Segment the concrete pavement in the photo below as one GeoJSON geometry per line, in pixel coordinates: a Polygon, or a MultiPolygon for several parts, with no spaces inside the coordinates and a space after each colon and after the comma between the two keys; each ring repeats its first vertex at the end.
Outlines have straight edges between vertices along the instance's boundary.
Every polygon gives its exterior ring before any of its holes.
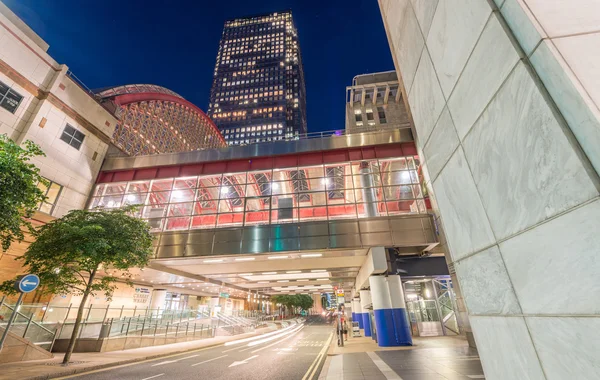
{"type": "Polygon", "coordinates": [[[277,327],[272,323],[269,327],[261,328],[252,333],[230,336],[224,336],[194,341],[122,351],[100,353],[74,353],[71,359],[73,363],[66,367],[62,366],[62,354],[55,354],[55,359],[10,363],[0,365],[0,379],[44,379],[55,378],[98,369],[126,364],[183,353],[191,351],[222,345],[230,341],[252,337],[277,331],[277,327]]]}
{"type": "Polygon", "coordinates": [[[332,329],[330,325],[314,325],[310,321],[306,325],[302,324],[290,327],[274,334],[231,342],[219,346],[154,360],[66,377],[84,380],[105,380],[122,379],[126,380],[175,379],[216,379],[227,380],[231,379],[242,380],[288,380],[299,379],[310,380],[318,378],[320,368],[325,359],[326,353],[332,338],[332,329]]]}

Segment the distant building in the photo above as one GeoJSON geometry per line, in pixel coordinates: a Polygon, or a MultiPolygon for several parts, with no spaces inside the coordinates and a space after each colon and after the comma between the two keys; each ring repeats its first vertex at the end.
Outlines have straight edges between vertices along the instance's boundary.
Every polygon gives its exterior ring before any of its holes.
{"type": "Polygon", "coordinates": [[[215,67],[208,114],[216,124],[229,145],[239,145],[293,138],[306,133],[306,95],[303,70],[297,31],[293,21],[291,11],[275,13],[226,21],[220,43],[215,67]]]}
{"type": "Polygon", "coordinates": [[[384,129],[403,129],[410,130],[411,127],[405,105],[401,97],[397,76],[394,71],[359,75],[354,77],[352,86],[346,88],[346,133],[353,133],[384,129]]]}
{"type": "Polygon", "coordinates": [[[175,92],[159,86],[146,84],[133,84],[108,88],[97,91],[96,96],[107,109],[114,113],[118,120],[112,139],[115,146],[127,154],[132,156],[190,151],[223,147],[227,146],[225,141],[214,124],[206,114],[196,106],[186,100],[175,92]]]}

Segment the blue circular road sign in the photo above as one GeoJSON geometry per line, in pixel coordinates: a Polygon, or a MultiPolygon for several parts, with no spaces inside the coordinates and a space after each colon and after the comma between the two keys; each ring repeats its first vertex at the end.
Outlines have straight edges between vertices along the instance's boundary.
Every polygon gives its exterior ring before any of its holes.
{"type": "Polygon", "coordinates": [[[18,279],[15,285],[18,290],[23,293],[28,293],[33,291],[40,285],[40,280],[38,276],[34,274],[27,274],[18,279]]]}

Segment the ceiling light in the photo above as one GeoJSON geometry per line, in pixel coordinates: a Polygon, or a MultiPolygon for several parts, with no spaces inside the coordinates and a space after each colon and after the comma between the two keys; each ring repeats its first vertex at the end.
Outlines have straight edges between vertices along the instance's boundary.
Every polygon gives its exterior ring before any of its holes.
{"type": "Polygon", "coordinates": [[[283,259],[287,259],[290,257],[288,256],[269,256],[268,259],[271,260],[283,259]]]}
{"type": "Polygon", "coordinates": [[[270,275],[275,274],[278,272],[262,272],[263,275],[270,275]]]}
{"type": "Polygon", "coordinates": [[[279,280],[276,282],[281,283],[285,283],[290,281],[288,280],[279,280]]]}
{"type": "Polygon", "coordinates": [[[208,260],[204,260],[203,263],[214,263],[223,262],[226,260],[222,259],[210,259],[208,260]]]}
{"type": "Polygon", "coordinates": [[[251,276],[254,274],[252,273],[241,273],[243,274],[239,274],[239,276],[251,276]]]}
{"type": "Polygon", "coordinates": [[[300,273],[302,272],[298,270],[296,271],[286,271],[286,274],[293,274],[300,273]]]}
{"type": "Polygon", "coordinates": [[[317,279],[317,281],[326,281],[330,279],[327,278],[320,278],[322,279],[317,279]]]}
{"type": "Polygon", "coordinates": [[[235,261],[252,261],[256,259],[254,257],[250,257],[248,258],[235,258],[235,261]]]}
{"type": "Polygon", "coordinates": [[[309,258],[322,257],[322,253],[312,253],[310,254],[302,254],[301,257],[304,258],[309,258]]]}
{"type": "Polygon", "coordinates": [[[326,272],[326,270],[324,269],[320,269],[316,270],[312,270],[310,271],[314,273],[321,272],[326,272]]]}
{"type": "Polygon", "coordinates": [[[299,279],[296,281],[303,282],[310,281],[307,279],[299,279]]]}
{"type": "Polygon", "coordinates": [[[269,283],[269,281],[259,281],[256,283],[269,283]]]}

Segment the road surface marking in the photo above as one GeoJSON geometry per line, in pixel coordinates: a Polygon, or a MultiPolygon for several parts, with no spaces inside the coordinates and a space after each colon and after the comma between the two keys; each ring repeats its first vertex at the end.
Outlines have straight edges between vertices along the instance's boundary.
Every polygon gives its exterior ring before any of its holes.
{"type": "Polygon", "coordinates": [[[199,354],[195,355],[194,355],[183,358],[172,360],[162,362],[152,365],[153,367],[155,366],[159,366],[161,365],[174,363],[179,361],[188,359],[200,356],[199,354]]]}
{"type": "Polygon", "coordinates": [[[292,334],[278,341],[264,347],[263,347],[250,352],[252,353],[256,353],[257,352],[273,346],[282,342],[292,337],[298,333],[302,330],[302,328],[292,334]]]}
{"type": "Polygon", "coordinates": [[[373,352],[367,352],[367,355],[370,357],[373,362],[388,380],[402,380],[402,378],[389,367],[378,355],[373,352]]]}
{"type": "Polygon", "coordinates": [[[330,333],[329,337],[326,342],[322,349],[319,353],[315,359],[311,364],[307,371],[303,377],[302,380],[312,380],[313,377],[320,364],[321,359],[323,359],[327,356],[325,354],[330,345],[333,338],[333,333],[330,333]]]}
{"type": "Polygon", "coordinates": [[[474,379],[485,379],[485,376],[483,375],[467,375],[467,377],[474,379]]]}
{"type": "Polygon", "coordinates": [[[233,367],[244,364],[247,364],[247,362],[259,356],[260,355],[254,355],[242,361],[236,361],[232,363],[229,367],[233,367]]]}
{"type": "Polygon", "coordinates": [[[281,330],[277,330],[272,332],[256,336],[237,340],[228,342],[225,343],[224,346],[228,346],[235,345],[246,342],[249,342],[257,339],[261,339],[270,336],[277,334],[280,334],[293,328],[297,326],[295,324],[281,330]]]}
{"type": "MultiPolygon", "coordinates": [[[[266,339],[261,343],[259,344],[265,343],[279,337],[283,337],[283,339],[279,340],[275,343],[264,347],[265,348],[270,347],[285,340],[291,336],[295,335],[296,333],[304,328],[304,325],[302,325],[297,328],[293,330],[289,331],[284,334],[280,336],[273,337],[266,339]]],[[[255,345],[259,345],[257,344],[252,344],[252,343],[248,345],[248,348],[243,349],[238,352],[240,352],[247,351],[253,349],[255,345]]],[[[252,353],[256,352],[257,351],[252,351],[252,353]]]]}
{"type": "Polygon", "coordinates": [[[192,367],[195,366],[209,362],[223,358],[228,356],[229,355],[224,355],[211,359],[207,360],[197,363],[191,365],[192,367]]]}
{"type": "Polygon", "coordinates": [[[153,376],[142,379],[143,380],[148,380],[158,377],[165,375],[164,374],[163,372],[162,374],[160,374],[153,376]]]}

